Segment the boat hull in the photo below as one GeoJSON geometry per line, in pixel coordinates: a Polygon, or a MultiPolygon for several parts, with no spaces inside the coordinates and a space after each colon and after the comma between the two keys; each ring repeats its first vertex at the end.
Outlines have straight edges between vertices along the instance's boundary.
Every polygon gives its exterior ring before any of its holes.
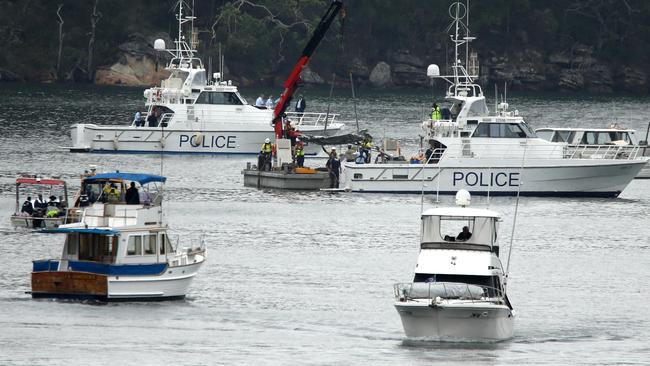
{"type": "Polygon", "coordinates": [[[11,215],[11,222],[14,227],[37,228],[44,228],[49,229],[58,227],[66,222],[66,217],[35,217],[29,216],[11,215]]]}
{"type": "Polygon", "coordinates": [[[496,341],[509,339],[513,336],[514,322],[514,314],[507,306],[490,306],[472,305],[450,306],[444,305],[430,306],[424,303],[412,304],[405,302],[396,302],[395,307],[400,316],[406,336],[410,338],[421,338],[438,341],[496,341]]]}
{"type": "Polygon", "coordinates": [[[460,189],[467,189],[471,194],[488,195],[514,195],[518,194],[530,196],[568,196],[617,197],[645,165],[646,160],[581,160],[557,159],[530,163],[521,168],[521,162],[503,160],[491,162],[471,162],[466,159],[449,159],[436,165],[427,165],[422,174],[422,164],[345,164],[345,186],[356,192],[420,193],[423,189],[427,193],[454,194],[460,189]]]}
{"type": "Polygon", "coordinates": [[[203,261],[187,265],[171,267],[166,267],[162,273],[154,275],[110,275],[86,272],[49,270],[32,272],[32,298],[96,299],[102,301],[155,301],[180,299],[184,298],[193,279],[203,262],[203,261]]]}
{"type": "MultiPolygon", "coordinates": [[[[231,130],[227,129],[211,130],[192,130],[140,127],[118,126],[100,126],[89,124],[76,124],[71,129],[72,146],[68,149],[72,152],[112,153],[150,153],[185,154],[259,154],[261,146],[266,138],[274,139],[274,132],[267,124],[263,128],[244,130],[231,130]]],[[[321,151],[320,146],[311,144],[305,143],[305,154],[310,155],[315,155],[321,151]]],[[[305,126],[300,130],[307,134],[311,133],[323,134],[323,128],[309,127],[305,126]]],[[[343,125],[337,124],[329,127],[324,135],[330,136],[339,132],[343,125]]]]}

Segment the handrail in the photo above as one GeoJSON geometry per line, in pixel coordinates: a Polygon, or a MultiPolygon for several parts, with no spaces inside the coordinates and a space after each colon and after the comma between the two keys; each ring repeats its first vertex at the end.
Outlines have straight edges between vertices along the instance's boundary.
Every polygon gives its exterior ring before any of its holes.
{"type": "Polygon", "coordinates": [[[490,286],[467,283],[451,282],[442,282],[426,282],[396,283],[394,286],[394,295],[396,300],[402,302],[413,299],[436,300],[437,297],[443,300],[465,300],[478,301],[472,293],[470,286],[479,287],[484,291],[479,300],[486,301],[494,301],[495,299],[500,302],[504,301],[505,293],[502,289],[490,286]],[[414,284],[423,285],[428,285],[428,296],[416,295],[418,296],[412,296],[414,284]],[[451,290],[447,286],[452,285],[460,285],[465,287],[465,292],[458,293],[457,291],[450,294],[451,290]],[[432,286],[442,286],[443,290],[443,294],[437,293],[432,294],[432,286]]]}

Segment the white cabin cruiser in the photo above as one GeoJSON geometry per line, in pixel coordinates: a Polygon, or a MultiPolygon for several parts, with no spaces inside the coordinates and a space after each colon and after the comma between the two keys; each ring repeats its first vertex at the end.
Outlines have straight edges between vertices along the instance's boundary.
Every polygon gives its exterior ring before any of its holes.
{"type": "MultiPolygon", "coordinates": [[[[71,127],[72,146],[68,149],[73,152],[118,153],[161,153],[222,154],[258,154],[264,140],[275,136],[272,124],[273,110],[250,105],[239,93],[238,88],[229,81],[222,80],[221,73],[214,73],[214,80],[208,81],[205,68],[196,51],[197,39],[193,24],[194,15],[185,16],[183,12],[184,1],[179,1],[178,35],[174,49],[165,49],[165,42],[161,38],[155,41],[154,48],[158,51],[166,51],[173,56],[166,68],[170,73],[169,78],[162,81],[161,85],[144,90],[146,112],[129,125],[100,125],[80,122],[71,127]],[[183,34],[183,27],[187,22],[190,29],[189,42],[183,34]]],[[[319,135],[328,136],[337,134],[345,125],[336,121],[337,114],[315,113],[298,113],[288,112],[287,116],[297,130],[307,135],[319,135]]],[[[306,153],[312,155],[320,151],[319,146],[306,146],[306,153]]]]}
{"type": "Polygon", "coordinates": [[[355,192],[379,192],[418,193],[422,191],[452,194],[459,189],[466,189],[475,194],[516,195],[519,190],[521,195],[550,196],[592,196],[617,197],[649,160],[641,155],[639,147],[610,146],[606,152],[587,156],[563,143],[550,142],[538,137],[516,110],[510,113],[507,102],[499,103],[495,114],[490,114],[482,88],[474,82],[479,72],[475,53],[463,64],[459,57],[459,46],[466,45],[465,55],[470,55],[468,43],[474,39],[463,21],[464,5],[455,2],[449,10],[455,20],[450,28],[457,30],[451,38],[455,44],[456,62],[452,65],[453,75],[441,77],[438,65],[430,65],[426,73],[432,78],[442,78],[450,84],[445,98],[450,104],[450,108],[443,108],[422,123],[422,137],[430,146],[420,161],[390,160],[366,164],[344,163],[344,179],[346,187],[355,192]],[[466,35],[460,35],[461,29],[466,35]]]}
{"type": "Polygon", "coordinates": [[[103,301],[142,301],[179,299],[185,297],[192,280],[206,259],[206,251],[203,241],[185,248],[174,247],[167,233],[167,225],[162,221],[161,190],[151,189],[152,184],[162,184],[166,178],[154,175],[115,172],[99,174],[84,179],[83,191],[92,191],[94,186],[111,187],[101,193],[95,202],[84,207],[80,223],[61,225],[45,232],[66,234],[66,239],[61,256],[57,259],[37,260],[33,262],[31,297],[38,298],[59,298],[92,299],[103,301]],[[123,192],[119,187],[124,182],[133,182],[136,191],[123,192]]]}
{"type": "Polygon", "coordinates": [[[512,338],[515,314],[506,294],[504,269],[500,259],[497,238],[499,215],[496,211],[466,207],[470,199],[468,191],[459,191],[455,199],[461,207],[436,208],[423,211],[420,250],[412,283],[399,283],[395,285],[395,307],[399,314],[407,337],[438,341],[496,341],[512,338]]]}

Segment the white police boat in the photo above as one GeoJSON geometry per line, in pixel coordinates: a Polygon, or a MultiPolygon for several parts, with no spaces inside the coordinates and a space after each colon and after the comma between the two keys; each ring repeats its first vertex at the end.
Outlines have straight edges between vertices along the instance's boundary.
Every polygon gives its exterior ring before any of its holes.
{"type": "Polygon", "coordinates": [[[445,98],[450,104],[450,108],[442,108],[439,118],[424,120],[420,137],[429,144],[429,152],[419,160],[390,159],[367,164],[345,163],[343,180],[347,189],[357,192],[391,192],[404,193],[437,192],[441,194],[453,194],[461,188],[477,194],[510,195],[562,196],[590,196],[617,197],[649,160],[642,155],[640,146],[609,145],[598,154],[583,155],[584,149],[540,139],[519,114],[517,110],[511,113],[505,100],[497,106],[494,114],[490,115],[481,86],[474,82],[478,76],[478,65],[475,54],[469,53],[469,42],[473,41],[463,17],[466,13],[463,3],[454,3],[449,10],[454,20],[451,27],[456,32],[451,38],[455,45],[456,62],[452,64],[453,75],[441,76],[438,65],[430,65],[427,71],[428,77],[445,79],[450,85],[445,98]],[[460,59],[461,54],[468,55],[463,63],[460,59]],[[463,53],[458,50],[463,44],[466,48],[463,53]]]}
{"type": "MultiPolygon", "coordinates": [[[[187,11],[191,16],[184,15],[184,1],[178,1],[178,35],[173,49],[166,49],[164,39],[155,40],[154,48],[158,51],[167,51],[172,57],[167,66],[170,76],[158,86],[144,90],[146,113],[142,113],[140,122],[135,120],[129,125],[116,125],[114,120],[108,125],[89,123],[78,123],[71,126],[72,152],[123,153],[234,154],[258,154],[264,139],[275,136],[272,124],[273,110],[250,105],[239,93],[238,88],[229,81],[222,80],[222,73],[215,73],[210,81],[206,75],[206,70],[196,51],[197,36],[195,32],[193,11],[187,11]],[[185,26],[190,30],[187,40],[183,32],[185,26]],[[156,116],[149,121],[148,115],[156,116]]],[[[345,125],[337,121],[338,115],[322,113],[304,113],[286,112],[287,116],[297,130],[307,135],[331,136],[337,134],[345,125]]],[[[321,150],[318,145],[307,145],[305,149],[306,154],[314,155],[321,150]]]]}
{"type": "Polygon", "coordinates": [[[470,194],[462,189],[456,196],[456,201],[461,207],[434,208],[423,211],[419,254],[412,283],[399,283],[394,286],[395,298],[394,306],[399,314],[407,337],[436,341],[497,341],[513,337],[515,312],[507,297],[504,270],[499,255],[499,247],[497,240],[499,213],[485,209],[469,208],[470,194]]]}
{"type": "MultiPolygon", "coordinates": [[[[177,243],[175,247],[167,232],[168,226],[163,222],[161,202],[163,190],[155,189],[165,181],[164,177],[154,175],[115,172],[98,174],[84,179],[85,185],[104,185],[119,182],[133,182],[144,198],[138,203],[133,203],[133,192],[125,194],[117,189],[117,200],[107,200],[101,196],[94,202],[83,208],[81,222],[63,225],[45,232],[65,234],[65,243],[61,254],[57,259],[34,260],[31,278],[31,295],[35,298],[59,298],[92,299],[103,301],[142,301],[179,299],[185,297],[191,282],[206,259],[206,251],[203,241],[181,248],[177,243]]],[[[87,191],[91,188],[81,187],[87,191]]]]}

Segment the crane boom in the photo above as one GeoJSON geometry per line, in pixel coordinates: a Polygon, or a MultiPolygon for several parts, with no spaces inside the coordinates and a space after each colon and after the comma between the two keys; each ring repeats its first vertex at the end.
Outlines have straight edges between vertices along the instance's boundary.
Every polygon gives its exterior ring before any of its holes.
{"type": "Polygon", "coordinates": [[[324,37],[343,5],[342,1],[334,0],[321,20],[315,29],[311,38],[303,50],[302,53],[293,69],[284,83],[284,90],[274,110],[272,123],[274,124],[276,138],[282,138],[282,127],[281,118],[289,106],[292,98],[299,85],[300,80],[300,75],[303,69],[308,63],[313,53],[324,37]]]}

